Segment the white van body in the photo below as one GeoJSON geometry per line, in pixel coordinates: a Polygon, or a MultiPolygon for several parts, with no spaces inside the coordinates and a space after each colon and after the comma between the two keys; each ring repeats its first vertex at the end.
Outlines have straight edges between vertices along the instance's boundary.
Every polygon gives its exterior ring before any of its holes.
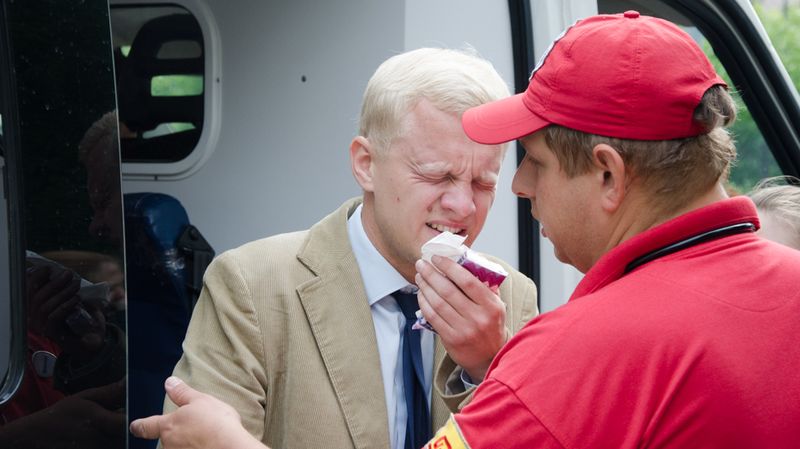
{"type": "MultiPolygon", "coordinates": [[[[217,254],[266,236],[308,228],[350,198],[361,193],[350,171],[349,146],[357,131],[362,94],[371,75],[384,60],[396,54],[421,47],[470,48],[493,63],[512,91],[523,91],[533,64],[544,54],[554,38],[575,21],[594,14],[632,9],[676,21],[718,55],[763,136],[764,148],[771,165],[763,173],[800,175],[800,97],[749,0],[167,0],[62,0],[79,10],[86,4],[97,6],[102,45],[94,50],[107,62],[106,85],[107,103],[84,114],[120,110],[120,88],[112,62],[117,56],[114,41],[133,38],[114,26],[114,9],[170,5],[186,9],[198,22],[203,38],[202,129],[194,150],[186,156],[169,162],[147,162],[123,159],[120,165],[108,165],[122,194],[150,192],[168,194],[182,202],[191,223],[199,230],[217,254]],[[111,48],[105,45],[106,30],[111,48]]],[[[68,246],[36,248],[35,233],[26,234],[25,226],[40,225],[37,232],[44,234],[72,233],[94,250],[102,245],[88,236],[86,216],[66,227],[60,222],[73,205],[61,203],[50,216],[23,217],[22,185],[27,187],[28,199],[47,187],[49,179],[25,179],[20,160],[11,150],[17,117],[5,107],[15,100],[6,87],[20,73],[5,60],[12,56],[0,54],[0,160],[3,176],[0,210],[0,238],[0,260],[0,407],[15,396],[28,360],[26,343],[25,250],[76,249],[68,246]]],[[[566,302],[583,274],[555,259],[553,248],[529,215],[529,201],[519,201],[510,188],[518,160],[517,146],[511,143],[502,166],[496,199],[475,249],[500,257],[533,278],[538,287],[540,312],[548,312],[566,302]]],[[[77,162],[77,142],[55,137],[53,146],[62,145],[71,156],[76,180],[73,195],[89,213],[85,168],[77,162]]],[[[46,26],[44,21],[28,26],[1,24],[18,33],[37,35],[35,26],[46,26]]],[[[135,243],[122,241],[109,253],[124,260],[135,243]]],[[[3,20],[8,9],[24,10],[23,1],[1,0],[3,20]]],[[[27,161],[28,165],[57,170],[45,161],[27,161]]],[[[127,391],[130,398],[142,391],[127,391]]],[[[72,133],[79,137],[87,128],[72,133]]]]}

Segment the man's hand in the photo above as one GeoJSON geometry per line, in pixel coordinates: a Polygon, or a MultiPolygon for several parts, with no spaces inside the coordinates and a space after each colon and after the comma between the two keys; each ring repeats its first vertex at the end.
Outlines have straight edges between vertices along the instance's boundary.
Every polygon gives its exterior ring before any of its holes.
{"type": "Polygon", "coordinates": [[[433,255],[433,265],[421,260],[416,263],[417,274],[414,280],[419,288],[419,305],[424,317],[436,330],[445,348],[453,361],[463,368],[475,383],[482,381],[493,358],[507,340],[505,324],[505,305],[500,299],[497,293],[481,282],[466,269],[449,259],[433,255]]]}
{"type": "Polygon", "coordinates": [[[52,273],[51,267],[34,267],[28,269],[26,273],[26,293],[29,306],[28,321],[29,328],[36,334],[45,335],[57,341],[61,340],[61,336],[65,329],[63,322],[69,312],[79,303],[80,299],[77,295],[80,285],[78,279],[72,276],[72,272],[65,270],[61,270],[57,273],[52,273]]]}
{"type": "Polygon", "coordinates": [[[179,408],[172,413],[147,417],[133,421],[130,426],[131,433],[135,436],[148,439],[160,439],[164,449],[188,449],[192,448],[225,449],[229,448],[246,449],[264,449],[264,446],[253,437],[242,427],[239,414],[227,404],[209,395],[196,391],[176,377],[169,377],[164,384],[168,396],[179,408]]]}
{"type": "Polygon", "coordinates": [[[79,277],[73,271],[51,267],[36,267],[27,270],[27,291],[29,308],[28,323],[32,332],[46,336],[59,345],[63,352],[80,361],[88,360],[102,348],[106,331],[105,318],[100,307],[89,304],[82,304],[78,294],[80,287],[79,277]],[[68,325],[71,314],[82,321],[81,335],[77,333],[68,325]]]}

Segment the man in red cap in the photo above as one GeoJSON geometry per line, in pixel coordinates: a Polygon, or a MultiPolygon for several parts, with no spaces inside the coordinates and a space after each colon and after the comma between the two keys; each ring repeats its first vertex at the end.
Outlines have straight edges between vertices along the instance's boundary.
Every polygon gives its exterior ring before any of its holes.
{"type": "MultiPolygon", "coordinates": [[[[735,107],[724,83],[693,39],[672,23],[630,12],[581,20],[560,37],[534,69],[527,92],[468,110],[461,121],[469,138],[487,145],[519,139],[526,152],[511,186],[517,195],[531,200],[531,212],[554,245],[557,258],[586,274],[566,305],[529,323],[499,352],[470,405],[453,417],[431,442],[428,447],[513,448],[790,448],[800,442],[800,347],[795,340],[800,332],[800,252],[756,237],[759,222],[754,205],[747,197],[728,198],[722,184],[735,157],[734,143],[723,127],[735,120],[735,107]]],[[[450,294],[458,285],[458,266],[438,260],[440,274],[428,263],[417,262],[421,310],[435,329],[445,325],[450,294]]]]}
{"type": "MultiPolygon", "coordinates": [[[[527,92],[468,110],[462,118],[466,134],[479,143],[492,144],[520,139],[527,153],[512,183],[516,195],[531,199],[532,212],[555,247],[557,257],[586,273],[567,304],[530,322],[497,354],[470,404],[449,419],[426,448],[791,448],[800,442],[800,347],[795,340],[800,333],[800,252],[759,238],[754,232],[760,226],[754,204],[746,197],[728,198],[722,185],[736,151],[724,127],[735,120],[735,107],[725,85],[691,37],[672,24],[631,11],[624,14],[596,16],[578,22],[558,39],[534,70],[527,92]]],[[[234,447],[254,447],[239,427],[233,410],[173,379],[167,390],[186,406],[173,416],[149,418],[132,424],[133,431],[152,436],[169,432],[172,442],[203,439],[186,431],[185,422],[208,422],[210,408],[219,407],[224,438],[203,447],[231,442],[234,447]]],[[[464,295],[465,270],[451,261],[434,257],[433,264],[417,262],[420,309],[436,329],[447,328],[453,296],[464,295]]]]}

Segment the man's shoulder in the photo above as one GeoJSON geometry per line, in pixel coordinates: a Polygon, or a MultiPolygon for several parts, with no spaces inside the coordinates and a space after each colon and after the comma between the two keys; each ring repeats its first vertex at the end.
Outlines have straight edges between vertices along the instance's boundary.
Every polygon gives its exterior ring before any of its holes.
{"type": "Polygon", "coordinates": [[[298,258],[298,253],[307,239],[308,230],[280,234],[248,242],[238,247],[224,251],[213,259],[207,271],[207,275],[216,275],[225,278],[235,274],[255,283],[260,278],[274,274],[295,272],[301,267],[298,258]]]}
{"type": "MultiPolygon", "coordinates": [[[[232,289],[241,289],[241,296],[255,298],[251,301],[260,307],[272,304],[279,298],[283,298],[285,292],[292,291],[299,285],[312,279],[315,275],[300,259],[298,254],[307,238],[308,230],[275,235],[246,243],[236,248],[228,250],[215,257],[204,275],[204,283],[210,287],[224,286],[220,293],[232,289]]],[[[231,295],[221,293],[217,300],[231,295]]]]}

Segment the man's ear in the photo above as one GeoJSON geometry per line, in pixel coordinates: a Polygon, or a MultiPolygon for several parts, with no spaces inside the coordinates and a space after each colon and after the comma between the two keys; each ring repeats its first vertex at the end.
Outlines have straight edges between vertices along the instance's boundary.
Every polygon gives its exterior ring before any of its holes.
{"type": "Polygon", "coordinates": [[[352,141],[350,147],[351,168],[354,177],[356,181],[366,193],[373,191],[373,164],[375,160],[375,155],[368,139],[362,136],[356,136],[352,141]]]}
{"type": "Polygon", "coordinates": [[[630,174],[627,169],[621,155],[612,147],[606,144],[598,144],[593,149],[593,158],[596,169],[599,170],[598,174],[601,185],[601,192],[600,205],[606,212],[613,213],[621,206],[626,194],[626,187],[629,182],[630,174]]]}

